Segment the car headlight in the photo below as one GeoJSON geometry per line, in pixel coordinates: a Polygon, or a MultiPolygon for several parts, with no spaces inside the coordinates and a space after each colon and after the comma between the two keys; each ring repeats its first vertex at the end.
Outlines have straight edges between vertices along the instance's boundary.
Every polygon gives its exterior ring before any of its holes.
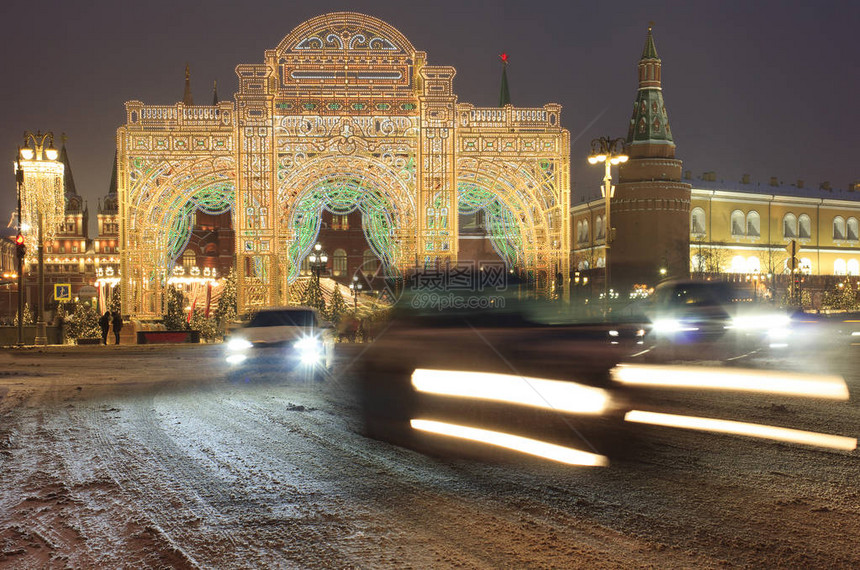
{"type": "Polygon", "coordinates": [[[231,352],[242,352],[252,347],[253,346],[251,342],[243,338],[236,337],[229,340],[227,344],[227,350],[231,352]]]}
{"type": "Polygon", "coordinates": [[[293,346],[298,352],[300,360],[303,364],[316,364],[322,359],[323,353],[323,347],[321,342],[315,337],[304,337],[295,342],[293,346]]]}
{"type": "Polygon", "coordinates": [[[689,326],[676,319],[667,318],[665,319],[657,319],[654,323],[653,330],[658,333],[675,333],[685,331],[695,331],[699,328],[689,326]]]}
{"type": "Polygon", "coordinates": [[[772,314],[751,315],[739,316],[732,319],[732,327],[744,330],[771,330],[789,326],[790,318],[787,314],[774,313],[772,314]]]}

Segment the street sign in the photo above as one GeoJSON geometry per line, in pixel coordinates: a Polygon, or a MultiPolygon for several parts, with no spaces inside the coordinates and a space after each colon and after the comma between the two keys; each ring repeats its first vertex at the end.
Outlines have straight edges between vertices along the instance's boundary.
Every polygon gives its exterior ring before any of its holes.
{"type": "Polygon", "coordinates": [[[54,301],[71,301],[71,284],[54,284],[54,301]]]}

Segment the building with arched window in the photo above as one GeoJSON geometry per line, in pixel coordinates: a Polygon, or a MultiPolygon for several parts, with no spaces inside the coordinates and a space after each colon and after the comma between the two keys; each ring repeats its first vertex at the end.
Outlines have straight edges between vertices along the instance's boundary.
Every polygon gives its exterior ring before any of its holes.
{"type": "Polygon", "coordinates": [[[688,171],[684,178],[692,183],[691,198],[692,212],[690,234],[690,267],[706,273],[781,274],[791,271],[788,249],[793,240],[796,250],[795,271],[812,276],[853,275],[860,262],[860,189],[856,184],[845,190],[835,189],[824,183],[818,188],[809,188],[801,181],[788,185],[772,179],[768,185],[751,182],[747,176],[737,183],[718,180],[713,172],[694,179],[688,171]]]}

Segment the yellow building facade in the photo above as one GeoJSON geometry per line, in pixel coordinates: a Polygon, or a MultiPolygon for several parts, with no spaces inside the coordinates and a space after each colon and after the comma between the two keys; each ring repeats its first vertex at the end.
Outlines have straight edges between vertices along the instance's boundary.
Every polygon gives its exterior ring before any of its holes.
{"type": "Polygon", "coordinates": [[[789,186],[774,184],[763,187],[743,183],[729,186],[715,182],[695,181],[691,194],[690,233],[690,265],[692,273],[779,274],[791,273],[792,269],[807,275],[860,275],[860,193],[854,190],[812,189],[804,189],[802,183],[789,186]],[[792,241],[795,245],[794,265],[791,259],[792,241]]]}

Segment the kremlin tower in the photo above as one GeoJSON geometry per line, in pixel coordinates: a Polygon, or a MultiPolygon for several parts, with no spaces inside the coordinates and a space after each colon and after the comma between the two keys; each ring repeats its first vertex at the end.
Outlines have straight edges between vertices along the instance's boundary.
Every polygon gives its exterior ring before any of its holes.
{"type": "Polygon", "coordinates": [[[624,290],[636,283],[653,283],[661,278],[661,269],[666,269],[665,277],[689,278],[689,250],[691,185],[681,182],[682,162],[675,158],[675,148],[662,93],[661,62],[649,27],[644,50],[638,65],[639,86],[628,131],[625,148],[630,160],[620,165],[619,180],[611,206],[612,223],[616,231],[610,259],[612,280],[616,289],[624,290]]]}

